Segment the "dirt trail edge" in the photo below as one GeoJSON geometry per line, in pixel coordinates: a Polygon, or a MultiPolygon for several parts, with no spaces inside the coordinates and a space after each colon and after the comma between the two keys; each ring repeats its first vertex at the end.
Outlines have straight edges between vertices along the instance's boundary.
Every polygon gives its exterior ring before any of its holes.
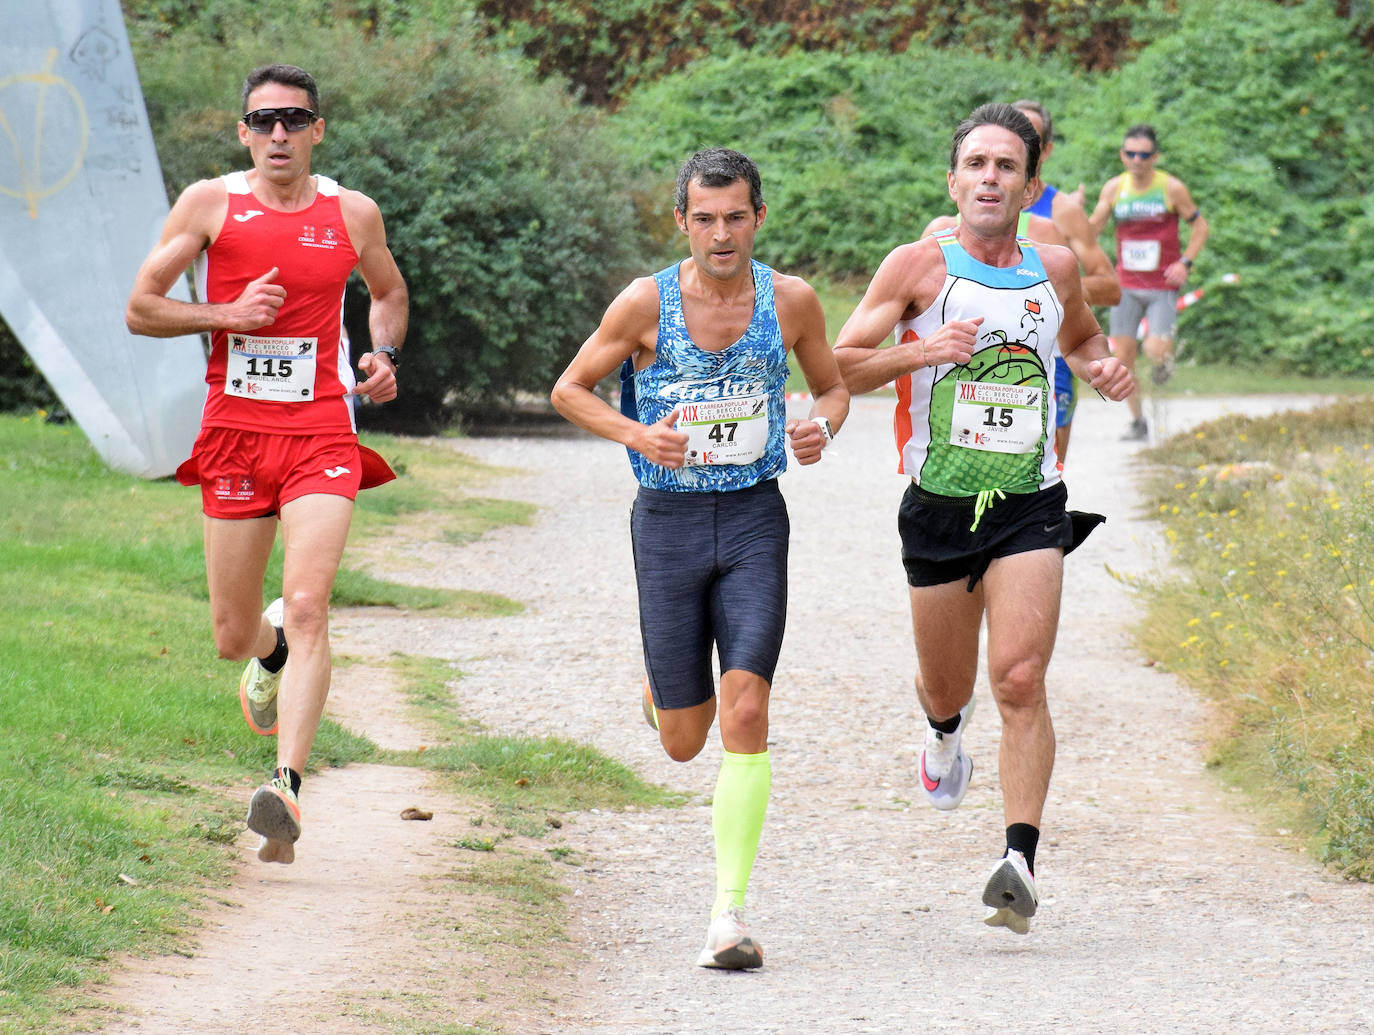
{"type": "MultiPolygon", "coordinates": [[[[224,905],[212,905],[192,957],[129,962],[108,989],[107,1032],[450,1032],[482,1015],[517,1035],[681,1035],[720,1032],[836,1035],[994,1030],[1097,1032],[1374,1032],[1374,887],[1338,880],[1261,826],[1204,771],[1199,743],[1206,708],[1189,689],[1141,660],[1124,632],[1140,609],[1113,574],[1150,575],[1163,563],[1158,530],[1140,510],[1124,410],[1089,397],[1080,404],[1067,465],[1071,507],[1107,513],[1109,519],[1067,563],[1061,632],[1048,679],[1059,750],[1037,861],[1041,908],[1026,938],[982,925],[981,885],[1003,842],[997,775],[998,718],[985,683],[965,742],[976,764],[972,785],[959,811],[938,814],[923,802],[913,775],[922,731],[911,685],[914,660],[894,519],[904,480],[896,474],[889,401],[862,398],[822,464],[783,475],[793,528],[789,628],[772,700],[773,795],[749,897],[751,923],[765,950],[765,968],[745,975],[694,968],[713,891],[709,799],[720,753],[717,741],[687,766],[668,761],[638,714],[641,667],[627,526],[634,485],[622,448],[582,437],[461,440],[454,448],[521,471],[488,492],[542,504],[539,520],[462,547],[401,543],[387,553],[389,577],[508,593],[529,605],[519,617],[461,622],[345,613],[334,622],[342,652],[383,655],[394,646],[458,662],[466,676],[456,687],[463,712],[495,731],[564,736],[593,744],[650,778],[694,796],[684,809],[570,816],[562,833],[580,866],[568,868],[574,935],[584,954],[577,974],[544,970],[546,1002],[484,997],[479,966],[436,930],[455,924],[432,880],[463,816],[436,807],[435,823],[393,823],[401,807],[435,801],[422,773],[360,765],[314,778],[303,801],[309,834],[294,868],[245,863],[224,905]],[[376,1007],[408,987],[454,1007],[429,1026],[394,1028],[376,1007]],[[278,962],[295,961],[290,981],[282,979],[278,962]]],[[[1155,435],[1182,430],[1224,412],[1257,413],[1313,404],[1310,398],[1156,400],[1146,407],[1155,435]]],[[[375,687],[339,687],[337,698],[368,701],[375,687]]]]}

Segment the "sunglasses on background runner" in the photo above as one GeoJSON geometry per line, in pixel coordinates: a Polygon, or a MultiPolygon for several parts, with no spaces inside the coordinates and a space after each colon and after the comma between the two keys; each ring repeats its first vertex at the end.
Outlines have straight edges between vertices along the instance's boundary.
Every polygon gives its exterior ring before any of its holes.
{"type": "Polygon", "coordinates": [[[297,132],[310,126],[318,117],[311,109],[299,107],[284,107],[280,108],[262,108],[244,114],[241,119],[253,133],[270,134],[279,120],[287,132],[297,132]]]}
{"type": "MultiPolygon", "coordinates": [[[[1154,150],[1146,151],[1139,151],[1123,149],[1122,153],[1126,158],[1131,159],[1145,160],[1151,158],[1156,153],[1154,150]]],[[[291,128],[288,124],[287,129],[291,128]]]]}

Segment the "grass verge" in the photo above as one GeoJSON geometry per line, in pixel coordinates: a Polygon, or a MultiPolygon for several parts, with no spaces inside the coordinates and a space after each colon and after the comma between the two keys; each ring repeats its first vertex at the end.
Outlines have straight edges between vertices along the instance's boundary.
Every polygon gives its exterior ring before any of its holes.
{"type": "Polygon", "coordinates": [[[1374,669],[1374,447],[1368,419],[1370,399],[1357,399],[1308,413],[1289,413],[1257,419],[1228,417],[1175,437],[1143,454],[1152,465],[1146,487],[1171,549],[1176,573],[1142,585],[1149,609],[1138,636],[1150,656],[1214,700],[1218,718],[1209,761],[1266,808],[1280,826],[1301,832],[1316,857],[1351,877],[1374,881],[1374,699],[1369,690],[1374,669]]]}
{"type": "MultiPolygon", "coordinates": [[[[271,740],[245,735],[234,692],[239,666],[217,659],[209,633],[198,494],[168,481],[146,481],[107,470],[78,429],[15,416],[0,417],[0,593],[7,602],[7,621],[0,623],[0,718],[7,746],[0,762],[0,1033],[52,1031],[71,990],[98,977],[102,964],[121,952],[160,953],[176,946],[188,907],[209,888],[227,879],[243,817],[226,787],[255,785],[275,762],[271,740]]],[[[568,743],[495,738],[455,725],[451,741],[429,758],[384,758],[375,745],[325,720],[317,740],[311,768],[367,760],[434,766],[483,799],[500,830],[542,830],[545,810],[572,801],[612,807],[630,800],[655,800],[655,792],[595,753],[568,743]]],[[[449,526],[445,504],[495,475],[445,444],[368,439],[398,463],[399,482],[360,497],[353,539],[413,526],[460,539],[530,515],[522,506],[475,505],[449,526]]],[[[466,594],[387,583],[346,568],[340,575],[335,604],[394,606],[460,616],[512,613],[520,604],[494,595],[466,594]]],[[[533,865],[550,867],[558,856],[535,851],[533,865]]],[[[279,553],[267,584],[279,578],[279,553]]]]}

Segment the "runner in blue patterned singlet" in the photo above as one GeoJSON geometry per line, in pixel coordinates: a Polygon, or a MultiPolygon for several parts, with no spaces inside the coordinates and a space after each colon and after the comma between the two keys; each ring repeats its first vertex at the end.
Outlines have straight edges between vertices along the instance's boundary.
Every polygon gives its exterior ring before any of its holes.
{"type": "Polygon", "coordinates": [[[1006,833],[1005,850],[984,884],[985,922],[1025,934],[1038,905],[1033,875],[1040,825],[1054,759],[1054,737],[1044,681],[1057,629],[1064,557],[1101,517],[1066,513],[1066,492],[1046,445],[1055,406],[1046,373],[1056,345],[1075,375],[1110,399],[1123,399],[1133,386],[1128,371],[1113,357],[1083,297],[1077,262],[1069,248],[1032,245],[1015,233],[1021,211],[1033,198],[1041,142],[1032,123],[1011,105],[984,105],[961,123],[953,139],[947,188],[959,211],[959,227],[898,247],[887,256],[835,343],[836,356],[850,392],[863,393],[895,381],[899,392],[895,424],[902,471],[913,479],[899,509],[898,525],[908,582],[919,671],[915,689],[928,721],[918,778],[935,808],[957,808],[969,785],[973,764],[960,745],[964,725],[972,711],[982,624],[986,618],[989,683],[1003,723],[999,768],[1006,833]]]}
{"type": "Polygon", "coordinates": [[[690,435],[685,465],[674,469],[651,463],[644,455],[629,448],[630,462],[642,486],[667,491],[725,491],[746,488],[778,475],[786,468],[784,437],[787,358],[774,305],[773,270],[751,259],[755,309],[745,333],[725,351],[710,351],[695,345],[688,331],[683,311],[678,263],[654,275],[661,305],[654,362],[638,372],[628,357],[621,367],[621,412],[647,426],[678,410],[677,428],[690,435]]]}
{"type": "Polygon", "coordinates": [[[820,302],[807,283],[752,261],[753,241],[766,213],[757,167],[740,153],[717,148],[695,154],[679,171],[674,218],[690,244],[691,258],[631,284],[615,301],[553,389],[552,400],[562,414],[586,430],[625,445],[640,486],[630,517],[645,668],[644,713],[670,757],[685,762],[701,752],[718,712],[723,755],[712,804],[717,890],[699,966],[742,970],[762,965],[762,951],[743,921],[743,907],[771,787],[767,706],[786,619],[788,516],[776,479],[786,466],[785,441],[803,466],[816,462],[848,412],[848,396],[828,345],[820,302]],[[786,419],[784,390],[789,351],[798,358],[814,399],[809,419],[786,419]],[[594,388],[619,368],[623,388],[619,413],[596,396],[594,388]],[[721,671],[718,699],[711,665],[715,648],[721,671]]]}
{"type": "MultiPolygon", "coordinates": [[[[1030,235],[1033,240],[1066,245],[1073,251],[1081,267],[1085,301],[1091,306],[1113,306],[1121,300],[1121,288],[1110,260],[1099,244],[1097,234],[1093,232],[1082,204],[1082,186],[1072,192],[1063,192],[1041,180],[1041,194],[1025,212],[1050,220],[1057,237],[1030,235]]],[[[1055,451],[1061,465],[1065,462],[1077,400],[1076,381],[1060,355],[1055,362],[1054,382],[1057,401],[1055,451]]],[[[1037,101],[1024,99],[1013,102],[1013,106],[1027,116],[1041,138],[1040,174],[1054,149],[1053,123],[1049,111],[1037,101]]]]}

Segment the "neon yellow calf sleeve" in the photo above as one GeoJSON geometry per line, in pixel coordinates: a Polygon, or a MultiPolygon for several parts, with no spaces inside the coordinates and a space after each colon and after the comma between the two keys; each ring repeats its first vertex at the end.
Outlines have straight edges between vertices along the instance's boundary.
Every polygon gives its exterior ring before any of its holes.
{"type": "Polygon", "coordinates": [[[714,791],[712,818],[716,857],[716,897],[711,913],[713,918],[731,905],[743,906],[748,883],[756,855],[771,788],[771,766],[769,753],[737,754],[725,750],[714,791]]]}

